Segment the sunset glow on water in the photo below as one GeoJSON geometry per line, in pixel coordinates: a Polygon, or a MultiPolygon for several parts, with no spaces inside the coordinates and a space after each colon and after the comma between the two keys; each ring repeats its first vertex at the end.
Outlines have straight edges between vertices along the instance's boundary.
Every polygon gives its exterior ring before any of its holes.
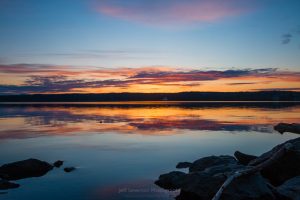
{"type": "Polygon", "coordinates": [[[0,162],[5,163],[32,157],[51,162],[58,159],[65,160],[66,164],[79,168],[72,174],[65,174],[57,169],[40,178],[26,179],[19,181],[23,186],[15,190],[11,190],[0,198],[7,200],[21,198],[40,199],[68,198],[77,199],[114,199],[135,198],[142,195],[154,199],[171,199],[177,193],[169,193],[158,188],[153,183],[159,173],[169,170],[173,170],[176,164],[181,161],[193,161],[201,156],[231,154],[236,150],[251,154],[259,155],[273,146],[288,139],[297,137],[297,135],[288,133],[280,134],[273,130],[273,126],[280,122],[292,122],[300,120],[300,107],[296,105],[277,108],[250,106],[246,106],[241,103],[236,106],[217,105],[208,107],[199,105],[188,107],[165,103],[165,105],[150,105],[127,106],[122,104],[109,106],[99,105],[88,106],[88,104],[79,106],[69,105],[24,105],[0,106],[0,122],[1,126],[0,135],[0,162]],[[35,188],[35,193],[30,192],[30,188],[35,188]],[[60,193],[62,186],[65,192],[60,193]]]}

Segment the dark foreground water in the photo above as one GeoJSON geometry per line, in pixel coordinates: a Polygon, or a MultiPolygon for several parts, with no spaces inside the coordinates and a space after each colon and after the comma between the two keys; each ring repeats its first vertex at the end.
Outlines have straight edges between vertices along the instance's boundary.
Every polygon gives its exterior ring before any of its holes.
{"type": "Polygon", "coordinates": [[[168,193],[156,187],[153,182],[160,174],[173,170],[178,161],[192,161],[201,157],[211,155],[232,154],[236,149],[246,153],[259,155],[276,145],[289,139],[297,137],[297,135],[288,133],[281,135],[273,130],[273,126],[280,122],[300,122],[300,106],[288,103],[242,103],[238,102],[226,103],[171,103],[167,102],[159,103],[148,102],[146,103],[113,103],[109,105],[92,103],[78,104],[54,104],[0,105],[0,165],[6,163],[33,157],[50,162],[60,159],[65,161],[65,166],[74,166],[78,169],[71,173],[66,173],[61,169],[55,169],[42,177],[19,180],[20,188],[0,192],[0,199],[7,200],[17,200],[21,199],[40,200],[67,199],[78,200],[97,199],[101,200],[130,199],[172,199],[176,192],[168,193]]]}

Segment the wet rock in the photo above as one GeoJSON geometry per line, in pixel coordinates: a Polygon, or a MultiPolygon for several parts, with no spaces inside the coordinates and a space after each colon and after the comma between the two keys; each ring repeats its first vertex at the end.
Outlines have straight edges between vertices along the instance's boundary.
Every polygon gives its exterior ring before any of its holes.
{"type": "MultiPolygon", "coordinates": [[[[241,177],[233,181],[224,191],[222,195],[222,200],[249,200],[247,199],[256,200],[260,200],[262,199],[267,200],[271,200],[275,199],[275,198],[272,192],[269,188],[267,183],[260,174],[256,174],[246,177],[241,177]]],[[[188,197],[192,194],[194,195],[194,199],[200,200],[205,199],[211,199],[216,193],[221,186],[223,184],[227,177],[221,174],[210,175],[209,173],[202,173],[196,172],[198,173],[193,173],[189,175],[186,179],[186,184],[181,187],[181,191],[184,191],[184,193],[180,195],[181,199],[189,199],[188,197]],[[189,194],[185,198],[183,194],[189,194]]]]}
{"type": "Polygon", "coordinates": [[[175,198],[178,200],[202,200],[211,199],[216,193],[227,178],[236,172],[254,167],[268,160],[284,146],[289,143],[291,147],[285,152],[267,165],[259,172],[247,174],[232,180],[232,181],[224,190],[221,196],[221,200],[300,200],[299,194],[300,190],[300,138],[296,138],[274,147],[274,148],[258,157],[245,154],[238,152],[235,153],[237,160],[231,156],[211,156],[199,159],[190,164],[185,162],[177,164],[177,167],[184,167],[189,166],[189,173],[185,173],[176,171],[161,175],[155,183],[160,187],[171,190],[180,189],[180,194],[175,198]]]}
{"type": "MultiPolygon", "coordinates": [[[[191,195],[195,199],[199,200],[204,199],[212,199],[212,198],[227,178],[228,176],[237,171],[245,168],[244,166],[236,164],[224,164],[210,167],[201,172],[194,172],[187,175],[186,176],[180,190],[184,193],[179,195],[181,199],[190,199],[191,195]]],[[[232,183],[224,192],[222,196],[222,200],[243,199],[274,199],[272,191],[268,188],[267,183],[260,174],[256,174],[246,177],[242,177],[235,180],[232,183]]]]}
{"type": "Polygon", "coordinates": [[[246,176],[235,179],[224,191],[221,198],[223,200],[249,200],[247,199],[256,200],[275,200],[276,198],[272,190],[269,186],[269,184],[259,173],[248,176],[246,176]]]}
{"type": "Polygon", "coordinates": [[[256,156],[245,154],[239,151],[236,151],[234,154],[235,158],[237,159],[240,164],[247,165],[249,164],[249,162],[257,158],[257,156],[256,156]]]}
{"type": "Polygon", "coordinates": [[[179,162],[176,166],[177,169],[188,168],[193,164],[189,162],[179,162]]]}
{"type": "Polygon", "coordinates": [[[282,134],[282,133],[287,132],[295,133],[300,134],[300,124],[292,123],[293,124],[284,123],[280,123],[274,127],[274,131],[275,130],[282,134]]]}
{"type": "Polygon", "coordinates": [[[0,179],[0,190],[4,190],[9,189],[17,188],[21,185],[11,182],[10,182],[4,179],[0,179]]]}
{"type": "MultiPolygon", "coordinates": [[[[238,170],[244,169],[245,166],[237,164],[238,163],[232,164],[233,163],[227,164],[216,165],[206,168],[202,171],[193,172],[186,174],[182,172],[175,171],[167,174],[161,175],[155,183],[162,188],[170,190],[181,189],[180,195],[176,199],[200,200],[205,199],[211,199],[215,194],[223,183],[227,178],[227,176],[238,170]]],[[[222,199],[246,199],[251,199],[255,200],[262,199],[270,200],[274,199],[274,195],[267,185],[269,184],[262,177],[260,174],[254,174],[254,175],[246,177],[239,178],[233,181],[232,185],[224,191],[224,197],[222,194],[222,199]]]]}
{"type": "Polygon", "coordinates": [[[28,159],[26,160],[20,161],[2,165],[0,168],[0,174],[2,174],[2,178],[4,178],[8,180],[15,180],[32,177],[37,177],[45,175],[48,171],[52,170],[53,166],[50,164],[46,162],[35,159],[28,159]]]}
{"type": "Polygon", "coordinates": [[[155,184],[159,186],[164,189],[170,190],[174,190],[178,189],[183,186],[182,185],[184,180],[184,178],[186,174],[182,172],[178,171],[174,171],[169,173],[161,175],[160,175],[158,180],[154,182],[156,183],[155,184]]]}
{"type": "Polygon", "coordinates": [[[277,192],[280,196],[281,199],[296,200],[300,200],[300,176],[297,176],[285,182],[280,186],[277,188],[277,192]]]}
{"type": "Polygon", "coordinates": [[[236,164],[237,162],[235,158],[234,157],[225,155],[226,156],[211,156],[202,158],[197,160],[193,162],[189,168],[189,172],[192,172],[201,171],[209,167],[217,165],[226,164],[236,164]]]}
{"type": "Polygon", "coordinates": [[[259,164],[263,162],[269,158],[276,152],[284,145],[287,143],[291,143],[293,145],[292,149],[287,152],[280,158],[267,167],[262,170],[261,172],[263,176],[264,177],[270,181],[272,185],[277,186],[281,185],[282,184],[286,181],[296,176],[300,176],[300,138],[296,138],[288,141],[282,144],[275,146],[274,148],[267,152],[263,154],[249,163],[250,166],[254,166],[259,164]]]}
{"type": "Polygon", "coordinates": [[[58,168],[62,166],[64,161],[58,160],[54,162],[53,165],[57,168],[58,168]]]}
{"type": "Polygon", "coordinates": [[[68,173],[73,171],[77,168],[73,167],[67,167],[63,169],[65,170],[64,171],[68,173]]]}

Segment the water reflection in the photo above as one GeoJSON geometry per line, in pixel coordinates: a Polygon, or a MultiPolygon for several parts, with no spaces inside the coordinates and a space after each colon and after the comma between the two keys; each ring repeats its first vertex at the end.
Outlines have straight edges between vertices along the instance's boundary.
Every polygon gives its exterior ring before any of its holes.
{"type": "Polygon", "coordinates": [[[273,132],[273,125],[280,122],[292,123],[300,120],[300,106],[292,106],[276,108],[272,107],[248,106],[243,104],[220,106],[213,107],[204,105],[185,106],[177,105],[173,106],[151,105],[134,107],[117,105],[103,106],[88,106],[84,105],[80,106],[70,105],[49,105],[3,106],[0,107],[0,125],[1,123],[0,136],[1,139],[15,138],[28,138],[48,135],[63,135],[84,134],[88,132],[101,133],[111,132],[125,134],[164,135],[169,135],[181,133],[185,130],[238,131],[254,131],[268,133],[273,132]]]}
{"type": "Polygon", "coordinates": [[[178,161],[192,161],[204,156],[225,154],[232,155],[236,149],[246,153],[258,155],[278,144],[292,138],[300,136],[288,133],[281,135],[273,130],[273,125],[282,122],[292,123],[300,121],[300,105],[238,103],[227,104],[194,104],[186,105],[179,104],[115,105],[95,105],[91,104],[81,105],[46,105],[0,105],[0,163],[3,164],[32,157],[47,161],[51,163],[59,159],[66,161],[66,166],[75,166],[78,170],[66,175],[62,170],[54,169],[45,176],[39,179],[25,179],[18,182],[22,187],[0,195],[4,200],[19,199],[43,200],[62,199],[86,200],[101,199],[113,200],[126,199],[150,199],[161,200],[172,199],[172,194],[160,192],[153,183],[160,174],[173,170],[178,161]]]}

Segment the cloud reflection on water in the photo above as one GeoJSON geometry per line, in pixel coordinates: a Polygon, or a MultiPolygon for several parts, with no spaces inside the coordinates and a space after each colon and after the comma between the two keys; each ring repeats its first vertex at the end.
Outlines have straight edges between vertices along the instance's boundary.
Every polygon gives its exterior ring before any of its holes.
{"type": "Polygon", "coordinates": [[[235,107],[231,106],[225,107],[191,107],[191,108],[176,106],[155,106],[133,107],[111,106],[113,107],[97,106],[93,107],[59,106],[27,106],[0,106],[0,122],[1,126],[0,133],[0,139],[7,139],[28,138],[44,136],[68,135],[94,133],[106,133],[110,132],[122,134],[164,135],[171,135],[183,132],[182,130],[189,130],[200,131],[204,130],[217,131],[253,131],[269,133],[273,132],[273,125],[280,122],[294,123],[299,121],[300,106],[289,107],[277,109],[272,108],[247,107],[243,106],[235,107]]]}

